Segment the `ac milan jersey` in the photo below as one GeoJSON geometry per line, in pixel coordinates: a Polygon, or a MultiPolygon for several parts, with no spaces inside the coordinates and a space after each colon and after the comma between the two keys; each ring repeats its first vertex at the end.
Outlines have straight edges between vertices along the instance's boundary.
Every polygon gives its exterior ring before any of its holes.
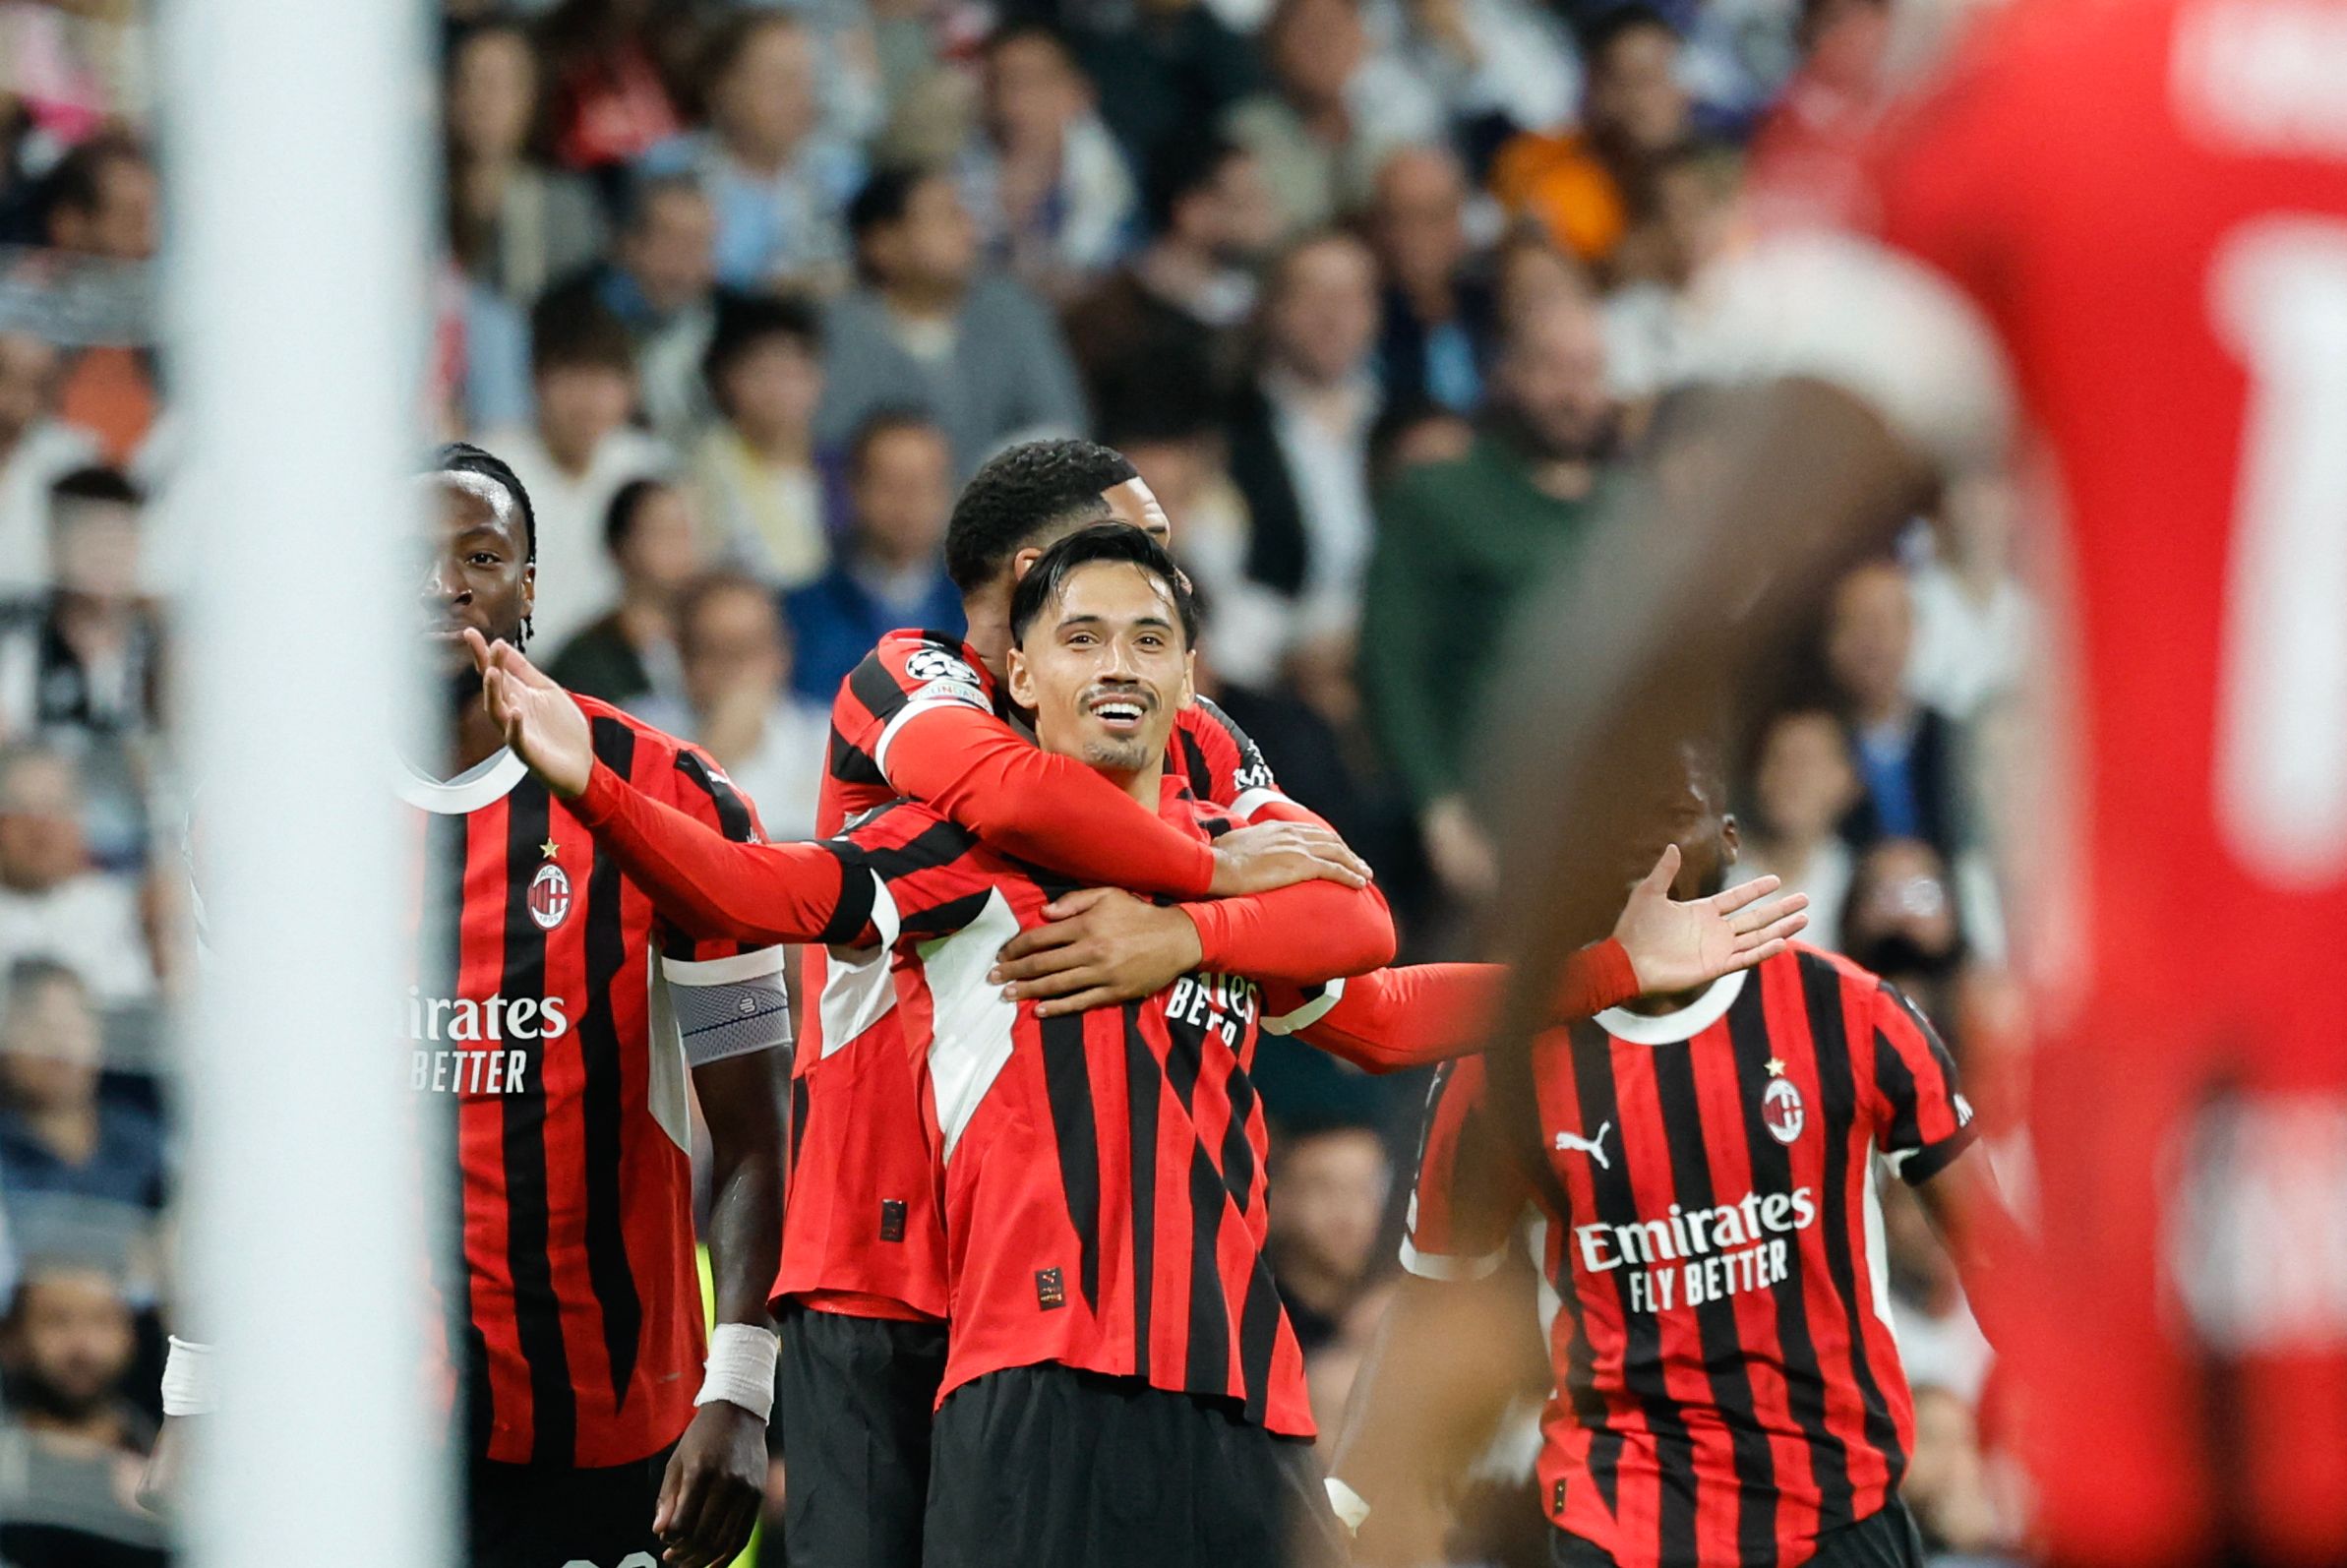
{"type": "MultiPolygon", "coordinates": [[[[928,1145],[921,1136],[920,1057],[907,1047],[885,960],[856,962],[810,947],[804,984],[820,998],[808,1021],[796,1064],[791,1180],[780,1270],[773,1295],[815,1297],[838,1309],[887,1316],[946,1316],[944,1238],[928,1145]]],[[[827,770],[818,798],[817,830],[834,834],[851,818],[898,799],[882,766],[903,725],[936,706],[959,706],[999,715],[1007,703],[977,652],[944,633],[891,633],[845,680],[835,700],[827,770]]],[[[1237,812],[1277,793],[1272,774],[1249,739],[1210,702],[1200,699],[1178,716],[1168,766],[1198,799],[1230,802],[1237,812]]]]}
{"type": "MultiPolygon", "coordinates": [[[[985,979],[1003,941],[1044,920],[1042,908],[1066,886],[983,845],[925,808],[904,802],[849,831],[851,864],[870,868],[871,935],[893,948],[904,1037],[927,1041],[928,1110],[915,1110],[914,1137],[940,1165],[952,1330],[940,1400],[970,1379],[1009,1367],[1052,1362],[1234,1402],[1243,1418],[1286,1434],[1312,1432],[1301,1353],[1265,1259],[1267,1124],[1250,1078],[1261,1013],[1258,988],[1238,977],[1192,973],[1149,999],[1044,1020],[985,979]]],[[[1162,814],[1205,837],[1229,829],[1231,818],[1169,778],[1162,814]]]]}
{"type": "Polygon", "coordinates": [[[1553,1524],[1599,1546],[1625,1568],[1743,1568],[1805,1561],[1819,1533],[1883,1509],[1902,1475],[1912,1434],[1910,1400],[1891,1332],[1876,1182],[1882,1165],[1918,1183],[1945,1168],[1973,1138],[1951,1059],[1927,1024],[1892,988],[1844,959],[1801,946],[1713,985],[1685,1009],[1661,1017],[1615,1010],[1537,1039],[1527,1061],[1472,1057],[1444,1067],[1435,1085],[1403,1256],[1411,1271],[1435,1280],[1478,1277],[1496,1267],[1528,1207],[1540,1224],[1540,1268],[1563,1301],[1550,1335],[1557,1382],[1543,1420],[1540,1492],[1553,1524]]]}
{"type": "MultiPolygon", "coordinates": [[[[402,1006],[413,1089],[451,1116],[460,1175],[462,1268],[450,1261],[438,1278],[466,1411],[468,1452],[494,1461],[590,1468],[637,1461],[675,1441],[691,1418],[704,1352],[702,1303],[694,1252],[686,1056],[668,1000],[669,987],[724,984],[780,972],[784,951],[686,940],[657,920],[649,899],[512,754],[504,753],[448,784],[406,777],[401,798],[420,811],[431,880],[415,981],[402,1006]]],[[[584,698],[597,757],[640,789],[742,841],[757,836],[754,813],[706,756],[604,704],[584,698]]]]}

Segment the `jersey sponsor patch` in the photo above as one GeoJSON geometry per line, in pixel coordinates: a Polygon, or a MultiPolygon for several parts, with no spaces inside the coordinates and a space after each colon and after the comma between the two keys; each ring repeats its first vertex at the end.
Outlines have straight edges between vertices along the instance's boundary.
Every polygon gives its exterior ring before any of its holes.
{"type": "Polygon", "coordinates": [[[991,712],[993,707],[982,689],[965,680],[940,678],[931,680],[911,693],[908,703],[931,701],[948,701],[961,703],[991,712]]]}
{"type": "Polygon", "coordinates": [[[905,672],[910,679],[921,682],[956,682],[975,688],[983,684],[980,678],[967,662],[953,654],[934,647],[925,647],[914,652],[905,661],[905,672]]]}

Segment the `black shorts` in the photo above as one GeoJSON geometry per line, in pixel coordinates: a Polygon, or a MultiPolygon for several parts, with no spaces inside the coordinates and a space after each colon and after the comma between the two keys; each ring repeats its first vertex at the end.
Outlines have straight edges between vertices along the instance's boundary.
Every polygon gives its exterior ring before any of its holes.
{"type": "MultiPolygon", "coordinates": [[[[1888,1506],[1867,1518],[1826,1531],[1817,1538],[1815,1552],[1802,1562],[1809,1568],[1922,1568],[1923,1554],[1919,1533],[1904,1503],[1894,1497],[1888,1506]]],[[[1612,1568],[1615,1560],[1590,1541],[1551,1527],[1549,1562],[1552,1568],[1612,1568]]]]}
{"type": "Polygon", "coordinates": [[[945,1362],[947,1330],[943,1324],[852,1316],[785,1302],[778,1316],[781,1344],[777,1420],[785,1479],[783,1561],[791,1568],[920,1568],[933,1409],[945,1362]]]}
{"type": "Polygon", "coordinates": [[[646,1459],[616,1467],[575,1469],[472,1461],[468,1467],[465,1529],[468,1568],[566,1568],[582,1563],[598,1568],[659,1568],[663,1546],[651,1529],[661,1485],[674,1444],[646,1459]]]}
{"type": "Polygon", "coordinates": [[[1238,1417],[1234,1403],[1161,1391],[1139,1382],[1047,1364],[990,1373],[952,1391],[937,1414],[928,1523],[929,1568],[1330,1568],[1346,1558],[1309,1440],[1277,1436],[1238,1417]]]}

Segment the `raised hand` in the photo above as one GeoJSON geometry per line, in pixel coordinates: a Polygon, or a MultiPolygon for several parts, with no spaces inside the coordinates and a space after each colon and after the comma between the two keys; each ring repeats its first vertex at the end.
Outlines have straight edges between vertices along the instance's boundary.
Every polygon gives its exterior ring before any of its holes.
{"type": "Polygon", "coordinates": [[[1665,995],[1691,990],[1775,956],[1807,924],[1808,895],[1797,893],[1774,898],[1781,878],[1766,875],[1703,899],[1679,903],[1668,896],[1681,861],[1676,845],[1667,847],[1653,871],[1634,888],[1612,934],[1627,952],[1643,995],[1665,995]]]}
{"type": "Polygon", "coordinates": [[[567,800],[585,791],[594,763],[589,721],[566,690],[535,668],[519,650],[500,639],[492,644],[470,628],[463,633],[481,675],[484,704],[503,732],[507,744],[553,793],[567,800]]]}

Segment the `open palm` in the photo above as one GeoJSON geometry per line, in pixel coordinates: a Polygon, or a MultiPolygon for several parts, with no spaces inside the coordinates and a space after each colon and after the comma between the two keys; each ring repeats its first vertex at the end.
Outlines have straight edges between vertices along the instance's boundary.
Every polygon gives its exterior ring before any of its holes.
{"type": "Polygon", "coordinates": [[[591,734],[586,717],[564,688],[534,667],[519,650],[500,639],[492,644],[470,629],[464,633],[481,675],[485,705],[504,733],[506,743],[549,789],[566,800],[584,792],[593,766],[591,734]]]}
{"type": "Polygon", "coordinates": [[[1705,898],[1683,902],[1670,899],[1669,890],[1681,863],[1676,845],[1667,847],[1654,870],[1634,888],[1612,933],[1629,956],[1643,995],[1670,994],[1699,988],[1737,970],[1752,967],[1784,950],[1787,941],[1807,926],[1808,895],[1797,893],[1775,897],[1781,878],[1768,874],[1705,898]]]}

